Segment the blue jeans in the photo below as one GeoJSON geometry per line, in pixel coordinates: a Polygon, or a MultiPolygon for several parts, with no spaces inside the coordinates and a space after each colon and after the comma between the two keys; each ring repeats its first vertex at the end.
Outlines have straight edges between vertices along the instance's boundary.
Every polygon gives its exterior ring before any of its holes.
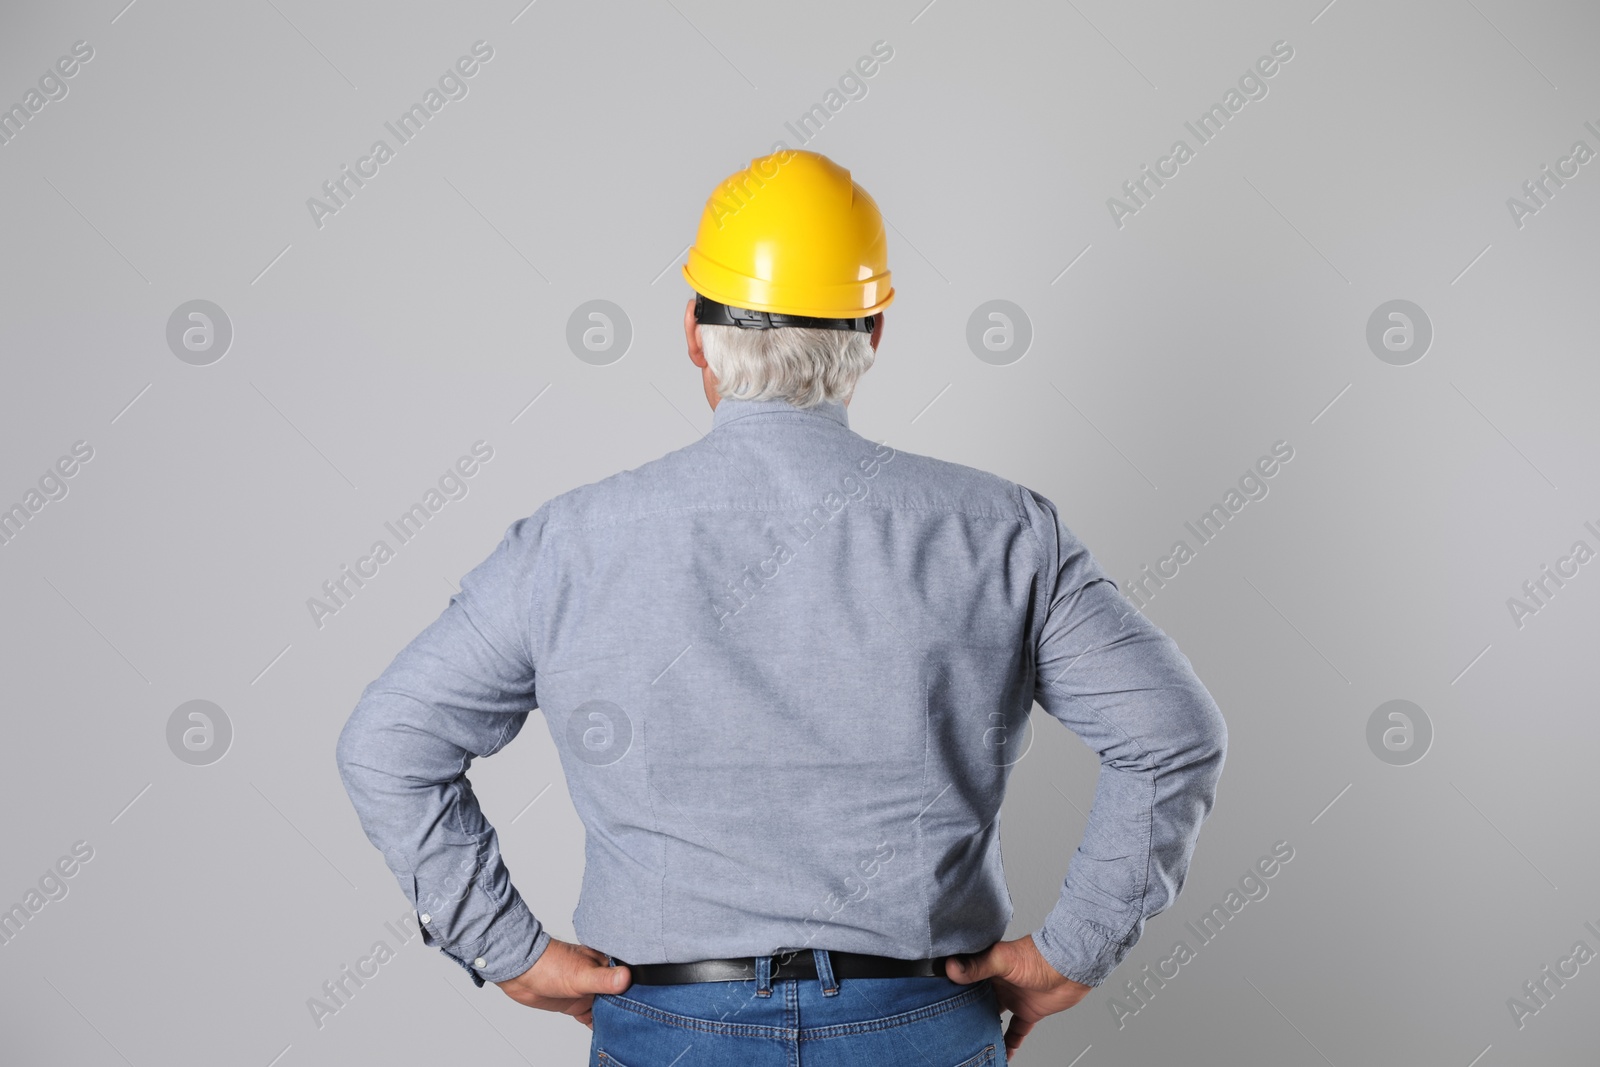
{"type": "Polygon", "coordinates": [[[988,1067],[1006,1062],[1000,1011],[989,979],[965,986],[943,977],[861,978],[835,979],[827,950],[812,950],[817,964],[817,979],[762,980],[760,963],[756,980],[659,985],[633,984],[624,994],[595,996],[590,1067],[988,1067]]]}

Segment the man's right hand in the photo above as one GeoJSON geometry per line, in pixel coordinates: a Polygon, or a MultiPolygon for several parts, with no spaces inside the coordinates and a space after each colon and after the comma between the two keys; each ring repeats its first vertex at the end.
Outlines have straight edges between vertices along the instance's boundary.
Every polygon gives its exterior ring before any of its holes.
{"type": "Polygon", "coordinates": [[[967,985],[989,977],[995,989],[1000,1008],[1013,1014],[1004,1036],[1007,1060],[1019,1049],[1027,1035],[1041,1019],[1072,1007],[1091,991],[1092,987],[1064,977],[1046,961],[1029,935],[1012,941],[997,942],[981,953],[951,958],[946,965],[946,976],[953,981],[967,985]]]}

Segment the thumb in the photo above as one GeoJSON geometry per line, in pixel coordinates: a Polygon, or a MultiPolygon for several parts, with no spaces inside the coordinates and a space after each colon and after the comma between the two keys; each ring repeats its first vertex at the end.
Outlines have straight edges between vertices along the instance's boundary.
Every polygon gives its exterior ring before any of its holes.
{"type": "Polygon", "coordinates": [[[579,994],[608,994],[619,993],[627,989],[631,982],[631,975],[628,968],[623,966],[611,967],[603,964],[583,968],[574,979],[575,992],[579,994]]]}
{"type": "Polygon", "coordinates": [[[996,961],[994,947],[979,953],[952,956],[947,963],[946,974],[950,980],[963,984],[970,984],[1003,973],[1004,969],[996,961]]]}

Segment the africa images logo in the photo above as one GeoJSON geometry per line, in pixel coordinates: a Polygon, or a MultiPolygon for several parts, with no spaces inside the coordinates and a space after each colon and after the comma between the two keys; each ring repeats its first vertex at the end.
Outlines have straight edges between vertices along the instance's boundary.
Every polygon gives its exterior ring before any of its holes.
{"type": "Polygon", "coordinates": [[[325,217],[339,213],[365,184],[380,173],[380,168],[395,158],[398,148],[409,143],[448,102],[465,99],[470,90],[469,82],[494,55],[494,49],[485,40],[478,40],[471,46],[471,55],[463,55],[437,78],[437,87],[429,86],[419,102],[415,102],[392,122],[385,122],[384,126],[394,138],[395,146],[382,138],[374,140],[367,154],[356,159],[353,173],[349,164],[342,165],[337,176],[323,183],[322,189],[325,199],[314,196],[307,199],[306,205],[316,229],[323,229],[325,217]]]}
{"type": "Polygon", "coordinates": [[[1280,40],[1273,43],[1270,55],[1263,55],[1238,79],[1237,88],[1230,86],[1219,102],[1215,102],[1194,121],[1183,123],[1196,142],[1196,147],[1181,137],[1174,141],[1168,153],[1156,160],[1154,170],[1147,164],[1143,166],[1141,175],[1123,183],[1122,189],[1127,201],[1112,196],[1106,202],[1111,220],[1119,230],[1125,226],[1125,217],[1137,214],[1169,180],[1178,176],[1181,167],[1195,158],[1198,150],[1219,136],[1231,119],[1242,111],[1248,102],[1264,99],[1269,93],[1268,83],[1294,56],[1294,49],[1286,40],[1280,40]]]}

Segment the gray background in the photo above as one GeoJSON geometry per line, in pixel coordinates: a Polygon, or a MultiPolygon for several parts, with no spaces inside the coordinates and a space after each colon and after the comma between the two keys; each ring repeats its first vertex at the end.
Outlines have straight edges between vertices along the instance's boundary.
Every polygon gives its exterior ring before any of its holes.
{"type": "MultiPolygon", "coordinates": [[[[897,447],[987,468],[1044,492],[1126,589],[1278,439],[1295,459],[1151,601],[1147,614],[1178,640],[1228,717],[1232,750],[1184,892],[1108,985],[1034,1032],[1023,1063],[1592,1064],[1600,963],[1591,963],[1519,1030],[1506,1001],[1600,923],[1600,860],[1593,847],[1600,563],[1590,563],[1519,629],[1505,602],[1600,521],[1594,321],[1600,162],[1591,163],[1520,229],[1505,202],[1600,121],[1600,10],[1589,4],[1488,0],[1011,4],[949,0],[763,7],[711,0],[417,4],[7,3],[0,19],[0,104],[15,102],[80,38],[95,55],[0,153],[7,226],[0,266],[0,504],[10,506],[80,439],[95,455],[0,553],[5,701],[0,906],[17,902],[76,840],[95,854],[0,952],[0,1060],[20,1064],[578,1063],[590,1033],[570,1020],[523,1009],[414,940],[319,1030],[305,1002],[382,937],[407,904],[360,829],[334,771],[333,741],[361,689],[445,605],[457,579],[546,498],[693,441],[711,422],[681,340],[681,258],[712,184],[770,146],[879,39],[895,54],[807,145],[844,163],[886,210],[897,293],[881,354],[850,409],[855,429],[897,447]],[[495,459],[336,616],[314,627],[305,603],[480,438],[495,459]],[[1120,1029],[1109,1005],[1130,972],[1155,961],[1277,840],[1296,850],[1271,886],[1120,1029]],[[495,56],[338,214],[315,227],[305,203],[480,38],[495,56]],[[1279,39],[1295,54],[1225,130],[1120,229],[1105,205],[1279,39]],[[190,299],[214,300],[233,323],[232,349],[208,367],[179,361],[164,339],[169,314],[190,299]],[[969,315],[991,298],[1022,306],[1035,334],[1027,356],[1004,367],[978,360],[965,341],[969,315]],[[1394,767],[1368,749],[1367,718],[1389,699],[1414,700],[1436,732],[1425,760],[1394,767]],[[1367,317],[1393,298],[1421,305],[1436,334],[1423,360],[1394,367],[1367,348],[1367,317]],[[225,759],[192,767],[168,750],[168,716],[194,698],[222,706],[235,731],[225,759]],[[567,349],[567,317],[592,298],[624,307],[634,332],[625,357],[597,367],[567,349]]],[[[570,938],[583,838],[543,729],[473,772],[520,889],[557,936],[570,938]]],[[[1093,755],[1039,713],[1037,738],[1018,767],[1003,826],[1019,936],[1052,904],[1094,788],[1093,755]]]]}

